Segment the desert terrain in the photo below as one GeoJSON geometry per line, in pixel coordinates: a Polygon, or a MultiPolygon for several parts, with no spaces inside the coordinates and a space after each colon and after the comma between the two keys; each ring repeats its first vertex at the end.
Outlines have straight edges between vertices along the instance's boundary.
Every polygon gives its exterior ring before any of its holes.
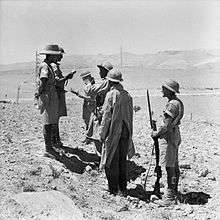
{"type": "MultiPolygon", "coordinates": [[[[30,203],[22,206],[15,198],[22,193],[31,193],[35,194],[41,192],[60,192],[72,201],[75,207],[85,219],[107,219],[111,220],[126,219],[207,219],[220,219],[220,146],[220,104],[218,66],[214,63],[216,55],[202,54],[178,53],[164,52],[156,55],[129,58],[133,64],[145,59],[144,66],[123,67],[124,79],[123,86],[133,95],[134,105],[140,106],[141,110],[134,113],[134,132],[133,139],[137,153],[128,163],[128,194],[127,198],[108,195],[105,174],[98,170],[99,159],[92,144],[86,145],[82,143],[85,131],[83,122],[81,118],[82,101],[67,92],[68,117],[62,118],[60,125],[61,138],[64,144],[63,153],[57,152],[55,159],[44,157],[44,142],[42,132],[41,116],[33,101],[34,86],[33,69],[25,68],[18,70],[14,68],[2,69],[0,73],[0,100],[5,100],[0,105],[0,171],[1,175],[0,194],[0,219],[56,219],[52,217],[62,208],[69,208],[61,206],[62,201],[57,200],[56,209],[38,209],[30,203]],[[181,83],[181,98],[185,105],[185,115],[181,124],[182,141],[179,156],[181,175],[179,184],[180,200],[179,204],[173,207],[160,207],[152,201],[151,195],[156,177],[154,173],[155,156],[151,154],[153,141],[150,136],[150,129],[147,105],[145,96],[146,89],[150,89],[151,101],[155,119],[159,118],[166,100],[161,97],[160,88],[161,82],[167,78],[175,78],[181,83]],[[142,186],[149,170],[145,191],[142,186]],[[20,86],[18,103],[16,103],[17,93],[19,85],[20,86]]],[[[71,87],[79,89],[82,85],[78,74],[67,86],[67,90],[71,87]]],[[[90,58],[83,58],[87,66],[81,66],[88,68],[90,67],[98,82],[97,69],[85,61],[90,58]]],[[[163,168],[163,176],[161,180],[161,192],[165,192],[166,184],[166,176],[163,168]]],[[[57,219],[78,219],[64,212],[57,219]]],[[[43,205],[46,200],[37,201],[33,195],[31,202],[43,205]]],[[[74,66],[64,66],[63,72],[69,72],[74,66]]],[[[161,159],[165,150],[161,149],[161,159]]],[[[118,59],[114,56],[113,61],[118,59]]]]}

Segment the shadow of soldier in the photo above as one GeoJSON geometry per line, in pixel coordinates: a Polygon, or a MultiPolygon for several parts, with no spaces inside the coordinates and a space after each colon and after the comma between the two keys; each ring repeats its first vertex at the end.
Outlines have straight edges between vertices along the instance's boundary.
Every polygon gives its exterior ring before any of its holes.
{"type": "Polygon", "coordinates": [[[62,149],[55,149],[53,153],[53,155],[57,161],[61,162],[62,163],[66,166],[66,168],[73,172],[80,174],[84,173],[86,167],[89,166],[93,169],[97,169],[99,165],[100,158],[95,154],[89,153],[86,151],[82,149],[75,148],[71,148],[63,146],[62,149]]]}
{"type": "MultiPolygon", "coordinates": [[[[212,197],[208,194],[203,192],[190,192],[183,194],[184,193],[179,193],[177,197],[179,203],[187,204],[192,205],[203,205],[207,203],[209,198],[211,198],[212,197]]],[[[136,188],[128,190],[128,195],[131,197],[137,198],[148,203],[150,202],[151,196],[151,195],[155,195],[153,191],[145,191],[142,185],[136,185],[136,188]]]]}
{"type": "Polygon", "coordinates": [[[138,184],[137,183],[136,188],[128,189],[127,194],[128,196],[140,199],[141,200],[148,203],[150,202],[150,198],[153,193],[153,191],[148,191],[144,190],[143,186],[138,184]]]}
{"type": "Polygon", "coordinates": [[[212,197],[208,194],[203,192],[189,192],[187,193],[179,193],[178,198],[179,202],[181,203],[193,205],[203,205],[207,203],[209,198],[210,198],[212,197]]]}
{"type": "Polygon", "coordinates": [[[132,181],[136,180],[136,178],[140,176],[140,175],[146,171],[147,170],[143,167],[138,165],[133,161],[131,161],[127,160],[127,181],[133,180],[132,181]]]}

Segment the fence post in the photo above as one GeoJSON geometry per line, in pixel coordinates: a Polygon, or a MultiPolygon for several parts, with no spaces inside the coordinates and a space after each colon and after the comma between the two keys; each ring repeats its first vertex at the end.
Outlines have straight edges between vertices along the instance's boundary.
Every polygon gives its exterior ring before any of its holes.
{"type": "Polygon", "coordinates": [[[21,85],[18,85],[17,93],[16,100],[16,104],[20,103],[19,102],[20,94],[21,85]]]}

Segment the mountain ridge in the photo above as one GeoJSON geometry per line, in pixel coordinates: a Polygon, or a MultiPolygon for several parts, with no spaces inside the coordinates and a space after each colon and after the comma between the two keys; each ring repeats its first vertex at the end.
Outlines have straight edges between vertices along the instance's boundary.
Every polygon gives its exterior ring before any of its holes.
{"type": "MultiPolygon", "coordinates": [[[[220,49],[196,49],[192,50],[169,50],[159,51],[156,53],[150,53],[138,54],[124,51],[122,58],[123,62],[123,66],[140,66],[148,68],[163,69],[176,69],[199,68],[213,68],[214,65],[220,66],[219,61],[220,53],[220,49]],[[210,60],[213,63],[210,66],[210,60]]],[[[107,60],[113,63],[116,67],[120,66],[121,59],[120,58],[120,54],[112,54],[108,55],[102,54],[95,55],[65,55],[62,61],[62,68],[66,69],[70,69],[77,68],[75,69],[86,68],[90,68],[96,66],[97,64],[107,60]]],[[[35,61],[29,62],[23,62],[8,64],[0,64],[0,71],[26,70],[30,70],[34,71],[35,67],[35,61]]]]}

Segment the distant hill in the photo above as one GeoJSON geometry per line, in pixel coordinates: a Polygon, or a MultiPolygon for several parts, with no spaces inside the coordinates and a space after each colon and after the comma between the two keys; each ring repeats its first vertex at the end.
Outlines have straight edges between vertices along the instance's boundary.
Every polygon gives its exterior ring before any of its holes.
{"type": "MultiPolygon", "coordinates": [[[[220,67],[220,49],[209,50],[201,49],[195,50],[183,50],[179,51],[175,50],[160,51],[154,54],[137,54],[125,52],[123,54],[123,66],[142,66],[146,68],[159,69],[183,69],[204,68],[211,68],[220,67]]],[[[120,54],[105,55],[101,54],[95,55],[65,55],[62,61],[62,68],[66,69],[81,68],[88,68],[95,67],[99,63],[103,61],[107,60],[111,62],[116,66],[120,66],[120,54]]],[[[4,65],[0,65],[0,71],[8,71],[23,70],[34,71],[35,66],[34,62],[26,62],[22,63],[16,63],[4,65]]]]}

